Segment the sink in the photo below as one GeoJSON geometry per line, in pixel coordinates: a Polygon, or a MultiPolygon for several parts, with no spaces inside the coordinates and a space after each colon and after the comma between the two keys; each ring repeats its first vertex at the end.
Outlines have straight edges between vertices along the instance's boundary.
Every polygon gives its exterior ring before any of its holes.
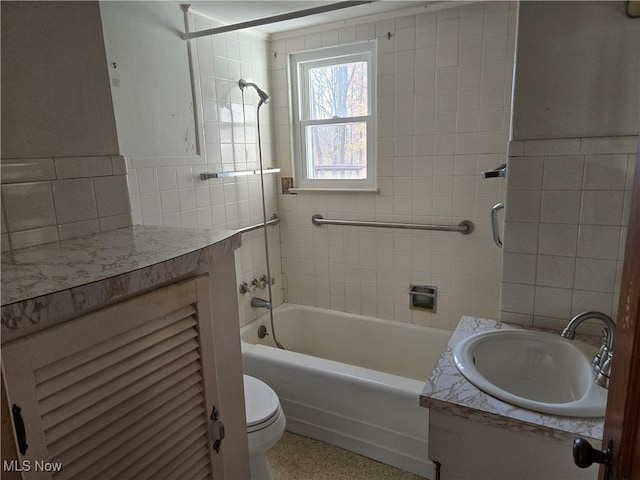
{"type": "Polygon", "coordinates": [[[579,341],[566,339],[554,334],[527,330],[506,329],[480,333],[467,337],[456,346],[453,353],[456,367],[469,381],[481,390],[505,402],[532,410],[553,415],[588,417],[604,417],[608,391],[594,382],[592,359],[597,352],[597,348],[579,341]]]}

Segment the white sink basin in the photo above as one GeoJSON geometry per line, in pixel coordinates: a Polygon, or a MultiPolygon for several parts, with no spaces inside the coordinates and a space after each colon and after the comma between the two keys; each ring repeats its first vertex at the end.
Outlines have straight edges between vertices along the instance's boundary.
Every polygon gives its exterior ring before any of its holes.
{"type": "Polygon", "coordinates": [[[474,385],[485,392],[508,403],[543,413],[565,416],[601,417],[605,414],[607,390],[595,383],[591,363],[593,357],[597,351],[596,347],[574,340],[568,340],[550,333],[507,329],[476,334],[461,341],[454,349],[454,361],[460,372],[474,385]]]}

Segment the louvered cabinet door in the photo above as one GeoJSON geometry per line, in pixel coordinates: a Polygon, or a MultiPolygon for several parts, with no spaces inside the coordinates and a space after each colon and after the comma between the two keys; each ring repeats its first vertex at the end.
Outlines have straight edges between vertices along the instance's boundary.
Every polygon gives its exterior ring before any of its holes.
{"type": "Polygon", "coordinates": [[[81,479],[185,479],[222,478],[222,458],[212,450],[212,444],[219,436],[217,425],[209,419],[216,400],[216,385],[208,275],[167,286],[4,345],[2,349],[2,361],[10,405],[19,405],[25,426],[28,448],[22,460],[24,478],[81,479]]]}

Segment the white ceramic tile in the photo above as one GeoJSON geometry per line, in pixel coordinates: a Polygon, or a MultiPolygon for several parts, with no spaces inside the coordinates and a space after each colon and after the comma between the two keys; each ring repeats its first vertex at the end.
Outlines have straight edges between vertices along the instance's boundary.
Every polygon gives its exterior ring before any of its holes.
{"type": "MultiPolygon", "coordinates": [[[[612,309],[612,303],[617,301],[617,297],[610,293],[597,292],[581,290],[577,289],[573,291],[572,308],[571,316],[573,316],[586,311],[599,311],[609,315],[611,315],[612,309]]],[[[599,334],[601,327],[597,331],[599,334]]]]}
{"type": "Polygon", "coordinates": [[[580,153],[580,139],[575,138],[573,139],[562,139],[540,140],[527,140],[525,143],[525,155],[576,155],[580,153]]]}
{"type": "Polygon", "coordinates": [[[618,191],[582,191],[582,202],[580,216],[580,223],[584,224],[599,225],[621,225],[624,197],[624,192],[618,191]]]}
{"type": "MultiPolygon", "coordinates": [[[[543,168],[543,157],[517,157],[509,159],[507,174],[507,182],[508,188],[515,189],[521,189],[534,190],[542,188],[543,168]]],[[[487,181],[496,181],[496,179],[487,179],[487,181]]]]}
{"type": "Polygon", "coordinates": [[[504,35],[508,33],[509,20],[509,15],[508,11],[504,10],[502,11],[489,13],[485,13],[484,18],[484,31],[483,35],[485,38],[500,35],[504,35]]]}
{"type": "Polygon", "coordinates": [[[506,222],[503,232],[503,247],[505,252],[526,253],[537,254],[538,246],[538,239],[539,223],[506,222]]]}
{"type": "Polygon", "coordinates": [[[140,194],[140,201],[143,219],[147,219],[153,217],[157,217],[162,215],[162,211],[160,195],[157,191],[152,193],[144,193],[140,194]]]}
{"type": "Polygon", "coordinates": [[[478,64],[482,59],[482,43],[475,40],[470,40],[468,41],[462,41],[459,43],[458,58],[459,65],[478,64]]]}
{"type": "Polygon", "coordinates": [[[572,290],[566,289],[537,286],[535,289],[534,316],[538,316],[568,319],[571,313],[572,290]]]}
{"type": "Polygon", "coordinates": [[[395,53],[395,73],[412,72],[415,70],[415,49],[405,50],[395,53]]]}
{"type": "Polygon", "coordinates": [[[459,47],[457,43],[446,43],[444,44],[438,44],[436,48],[436,66],[439,68],[445,67],[454,66],[458,65],[459,51],[459,47]]]}
{"type": "Polygon", "coordinates": [[[584,171],[584,160],[583,156],[548,156],[544,158],[544,171],[543,188],[547,190],[581,190],[582,186],[584,171]]]}
{"type": "Polygon", "coordinates": [[[160,192],[172,190],[178,190],[177,182],[176,171],[174,167],[162,167],[157,169],[157,174],[158,188],[160,192]]]}
{"type": "Polygon", "coordinates": [[[180,205],[177,190],[172,190],[170,191],[166,191],[160,192],[160,199],[162,214],[165,215],[174,213],[178,213],[180,210],[180,205]]]}
{"type": "MultiPolygon", "coordinates": [[[[509,43],[509,38],[506,34],[495,36],[485,38],[483,42],[483,60],[491,61],[500,60],[503,62],[503,70],[505,67],[505,60],[507,59],[507,55],[509,43]]],[[[503,77],[501,81],[505,81],[503,77]]]]}
{"type": "Polygon", "coordinates": [[[615,285],[616,264],[616,260],[609,260],[577,258],[574,284],[574,288],[581,290],[586,290],[607,293],[612,293],[615,285]]]}
{"type": "Polygon", "coordinates": [[[113,155],[109,158],[111,158],[111,163],[113,175],[124,175],[127,173],[126,166],[125,158],[120,155],[113,155]]]}
{"type": "Polygon", "coordinates": [[[505,220],[516,222],[535,222],[539,221],[540,217],[541,196],[542,192],[537,190],[508,190],[505,205],[505,220]]]}
{"type": "MultiPolygon", "coordinates": [[[[53,200],[50,182],[28,182],[2,185],[2,200],[7,229],[10,233],[41,228],[56,224],[53,200]]],[[[35,234],[30,238],[36,238],[35,234]]],[[[49,238],[46,232],[45,237],[49,238]]],[[[24,240],[28,242],[32,240],[24,240]]]]}
{"type": "Polygon", "coordinates": [[[58,179],[104,176],[113,174],[111,157],[101,156],[95,157],[83,157],[55,158],[54,162],[56,173],[58,179]]]}
{"type": "Polygon", "coordinates": [[[1,173],[0,177],[3,184],[49,180],[55,179],[56,175],[54,166],[53,159],[49,158],[31,159],[3,159],[1,165],[1,173]]]}
{"type": "Polygon", "coordinates": [[[429,69],[436,69],[436,47],[424,47],[416,49],[415,54],[415,70],[418,71],[429,69]]]}
{"type": "Polygon", "coordinates": [[[437,26],[434,22],[434,24],[426,24],[417,26],[415,32],[415,44],[416,48],[432,47],[436,46],[437,30],[437,26]]]}
{"type": "Polygon", "coordinates": [[[530,285],[515,284],[503,282],[501,290],[502,310],[509,312],[525,314],[533,314],[534,308],[534,295],[535,287],[530,285]]]}
{"type": "Polygon", "coordinates": [[[9,234],[11,245],[13,249],[25,248],[46,243],[56,242],[60,239],[57,226],[48,226],[29,230],[21,231],[9,234]]]}
{"type": "Polygon", "coordinates": [[[628,153],[634,153],[637,151],[638,143],[638,136],[620,136],[618,137],[605,137],[583,138],[581,144],[581,153],[588,154],[605,154],[628,153]]]}
{"type": "Polygon", "coordinates": [[[396,51],[408,50],[412,50],[416,48],[416,28],[404,28],[396,30],[396,36],[395,47],[396,51]]]}
{"type": "Polygon", "coordinates": [[[375,38],[375,24],[371,23],[365,24],[360,24],[356,26],[356,40],[359,41],[371,40],[375,38]]]}
{"type": "Polygon", "coordinates": [[[455,43],[459,42],[460,20],[458,19],[454,19],[443,21],[439,20],[437,26],[437,45],[455,43]]]}
{"type": "Polygon", "coordinates": [[[622,228],[618,226],[581,225],[579,229],[577,254],[579,257],[590,258],[609,259],[613,260],[618,258],[618,247],[622,228]]]}
{"type": "Polygon", "coordinates": [[[621,154],[616,155],[586,155],[585,162],[584,181],[583,188],[587,190],[624,190],[626,185],[627,165],[627,155],[621,154]]]}
{"type": "Polygon", "coordinates": [[[531,285],[535,285],[536,275],[536,255],[513,253],[504,252],[503,257],[502,281],[509,283],[514,283],[531,285]]]}
{"type": "Polygon", "coordinates": [[[131,211],[129,200],[127,193],[127,187],[126,176],[112,176],[110,177],[99,177],[93,179],[99,217],[103,217],[127,214],[131,211]]]}
{"type": "Polygon", "coordinates": [[[540,227],[538,253],[545,255],[576,256],[578,228],[577,225],[561,224],[557,224],[541,223],[540,227]]]}
{"type": "Polygon", "coordinates": [[[501,107],[505,105],[504,97],[505,93],[505,89],[504,85],[482,85],[480,93],[480,104],[481,108],[501,107]]]}
{"type": "MultiPolygon", "coordinates": [[[[81,179],[59,180],[52,182],[52,189],[57,221],[58,224],[65,224],[98,218],[95,194],[91,178],[79,178],[81,179]]],[[[69,238],[65,234],[65,238],[69,238]]]]}
{"type": "Polygon", "coordinates": [[[482,63],[478,61],[479,62],[473,63],[464,63],[460,60],[460,64],[458,67],[458,87],[461,88],[480,87],[481,81],[482,63]]]}
{"type": "Polygon", "coordinates": [[[550,223],[566,223],[577,224],[580,217],[581,192],[577,191],[564,191],[546,190],[542,192],[541,222],[550,223]]]}
{"type": "Polygon", "coordinates": [[[79,222],[64,224],[58,226],[60,240],[63,240],[93,234],[100,232],[100,225],[98,219],[85,220],[79,222]]]}
{"type": "Polygon", "coordinates": [[[155,192],[159,191],[158,172],[156,168],[144,168],[138,170],[138,190],[140,194],[155,192]]]}
{"type": "Polygon", "coordinates": [[[537,265],[535,281],[536,285],[552,287],[567,288],[572,288],[573,284],[575,269],[575,258],[571,257],[550,256],[546,255],[539,255],[537,258],[537,265]]]}
{"type": "Polygon", "coordinates": [[[460,20],[460,24],[459,39],[462,41],[473,40],[477,40],[482,39],[483,35],[484,25],[484,20],[482,14],[462,17],[460,20]]]}

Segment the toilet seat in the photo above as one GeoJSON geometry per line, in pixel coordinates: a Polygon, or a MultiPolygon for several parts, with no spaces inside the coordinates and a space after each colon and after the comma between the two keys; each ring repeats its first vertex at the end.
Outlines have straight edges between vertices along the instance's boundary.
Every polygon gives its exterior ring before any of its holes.
{"type": "Polygon", "coordinates": [[[282,412],[278,398],[273,389],[263,382],[253,377],[247,375],[243,375],[245,400],[247,431],[249,433],[255,432],[266,428],[277,421],[282,412]]]}

